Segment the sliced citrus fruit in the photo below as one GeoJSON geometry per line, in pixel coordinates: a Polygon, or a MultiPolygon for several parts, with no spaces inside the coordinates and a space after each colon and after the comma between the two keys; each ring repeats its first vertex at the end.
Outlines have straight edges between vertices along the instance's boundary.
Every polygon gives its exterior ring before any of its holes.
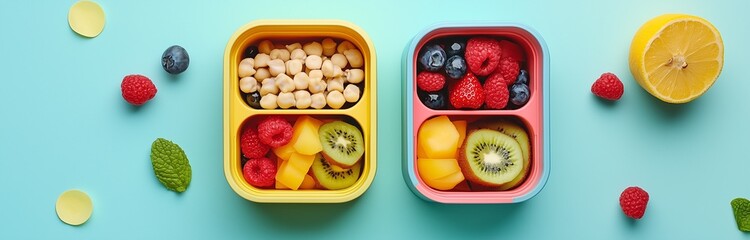
{"type": "Polygon", "coordinates": [[[670,103],[684,103],[692,101],[706,92],[718,78],[723,66],[724,48],[722,39],[718,30],[708,21],[700,17],[682,14],[664,14],[648,21],[638,30],[633,39],[630,47],[629,64],[631,72],[638,83],[651,94],[661,100],[670,103]]]}

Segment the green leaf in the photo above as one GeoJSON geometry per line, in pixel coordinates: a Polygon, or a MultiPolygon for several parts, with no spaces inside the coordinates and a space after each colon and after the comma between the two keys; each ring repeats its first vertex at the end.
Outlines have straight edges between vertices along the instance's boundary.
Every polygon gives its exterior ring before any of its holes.
{"type": "Polygon", "coordinates": [[[750,232],[750,200],[743,198],[736,198],[730,202],[732,206],[736,222],[739,230],[745,232],[750,232]]]}
{"type": "Polygon", "coordinates": [[[168,140],[162,138],[158,138],[152,143],[151,152],[151,160],[155,175],[160,182],[168,189],[177,192],[184,192],[190,183],[192,176],[192,171],[187,157],[180,146],[168,140]]]}

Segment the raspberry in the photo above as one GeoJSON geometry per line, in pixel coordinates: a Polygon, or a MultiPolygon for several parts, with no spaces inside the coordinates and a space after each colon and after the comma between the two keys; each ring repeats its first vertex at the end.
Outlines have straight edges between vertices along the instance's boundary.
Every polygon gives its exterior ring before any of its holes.
{"type": "Polygon", "coordinates": [[[257,132],[253,127],[246,126],[243,131],[240,137],[240,147],[242,152],[245,157],[250,158],[259,158],[264,157],[271,147],[261,142],[257,132]]]}
{"type": "Polygon", "coordinates": [[[519,62],[523,62],[527,59],[525,59],[525,55],[523,51],[520,46],[513,42],[506,40],[500,40],[499,44],[502,50],[502,58],[509,57],[513,60],[519,62]]]}
{"type": "Polygon", "coordinates": [[[497,40],[484,37],[476,37],[468,40],[467,43],[465,53],[465,59],[470,70],[477,76],[486,76],[493,72],[499,63],[502,55],[502,50],[497,40]]]}
{"type": "Polygon", "coordinates": [[[485,80],[484,86],[485,100],[486,107],[489,109],[502,109],[506,107],[509,100],[509,90],[506,82],[500,74],[493,74],[485,80]]]}
{"type": "Polygon", "coordinates": [[[445,82],[445,77],[441,73],[422,71],[417,76],[417,87],[422,90],[429,92],[433,92],[441,90],[444,86],[446,81],[445,82]]]}
{"type": "Polygon", "coordinates": [[[247,182],[253,186],[258,187],[272,187],[275,183],[275,176],[277,172],[276,164],[271,160],[267,158],[263,157],[262,158],[252,159],[248,160],[245,164],[243,168],[243,174],[244,178],[247,182]]]}
{"type": "Polygon", "coordinates": [[[494,73],[501,74],[505,80],[507,86],[512,85],[515,81],[520,71],[519,63],[510,57],[505,57],[500,60],[500,62],[494,72],[494,73]]]}
{"type": "Polygon", "coordinates": [[[649,200],[649,196],[647,192],[642,189],[638,187],[627,187],[621,194],[620,199],[620,205],[625,215],[631,218],[636,219],[641,219],[644,214],[649,200]]]}
{"type": "Polygon", "coordinates": [[[258,135],[262,143],[274,148],[283,146],[287,144],[291,140],[293,131],[291,124],[282,118],[278,116],[271,116],[266,118],[258,124],[258,135]]]}
{"type": "Polygon", "coordinates": [[[485,98],[483,90],[481,84],[475,76],[471,73],[467,73],[461,80],[453,85],[450,90],[449,95],[449,100],[452,106],[457,109],[466,108],[474,109],[478,109],[483,103],[485,98]]]}
{"type": "Polygon", "coordinates": [[[141,75],[128,75],[123,78],[121,85],[121,89],[123,98],[128,102],[135,106],[139,106],[144,104],[155,96],[157,92],[157,89],[153,83],[148,77],[141,75]]]}
{"type": "Polygon", "coordinates": [[[609,73],[604,73],[594,82],[591,88],[592,93],[599,97],[609,100],[614,101],[620,99],[623,94],[624,90],[623,84],[615,74],[609,73]]]}

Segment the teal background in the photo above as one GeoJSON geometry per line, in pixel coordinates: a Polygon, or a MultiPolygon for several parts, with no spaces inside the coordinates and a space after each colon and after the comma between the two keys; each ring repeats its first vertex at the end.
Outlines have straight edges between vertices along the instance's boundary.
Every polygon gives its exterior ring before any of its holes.
{"type": "Polygon", "coordinates": [[[108,17],[104,32],[94,40],[77,36],[67,25],[67,11],[75,1],[0,1],[0,83],[0,235],[0,239],[268,239],[295,238],[314,239],[377,238],[464,239],[748,239],[736,226],[729,203],[734,197],[749,197],[747,146],[749,111],[747,105],[748,73],[749,1],[647,0],[617,1],[250,1],[127,1],[99,0],[108,17]],[[351,21],[367,31],[375,44],[378,60],[378,171],[372,186],[360,199],[344,204],[255,204],[238,197],[225,182],[222,165],[222,56],[227,41],[235,30],[249,21],[266,18],[333,18],[351,21]],[[528,202],[511,205],[444,205],[426,202],[411,194],[401,175],[400,79],[402,51],[413,35],[433,22],[471,20],[512,21],[533,27],[544,37],[551,55],[551,174],[545,188],[528,202]],[[715,85],[702,97],[686,105],[667,105],[645,93],[633,80],[627,66],[628,43],[639,26],[652,17],[669,12],[691,13],[709,19],[722,33],[726,50],[724,70],[715,85]],[[173,140],[184,148],[193,166],[193,182],[183,195],[168,191],[154,178],[149,159],[150,143],[159,136],[173,140]],[[54,211],[56,196],[71,187],[89,192],[96,208],[89,222],[74,228],[59,222],[54,211]],[[120,96],[119,84],[123,76],[136,73],[151,76],[160,91],[154,99],[141,108],[130,107],[120,96]],[[617,202],[621,190],[635,184],[649,191],[651,199],[644,219],[633,222],[622,215],[617,202]],[[601,102],[590,93],[590,85],[602,72],[618,73],[625,85],[625,96],[616,103],[601,102]],[[192,62],[186,73],[172,77],[162,70],[159,62],[162,51],[175,43],[188,49],[192,62]]]}

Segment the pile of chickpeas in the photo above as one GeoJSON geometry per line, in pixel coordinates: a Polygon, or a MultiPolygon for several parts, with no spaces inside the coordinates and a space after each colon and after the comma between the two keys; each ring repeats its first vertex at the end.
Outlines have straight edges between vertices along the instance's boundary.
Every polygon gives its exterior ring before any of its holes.
{"type": "Polygon", "coordinates": [[[238,67],[239,87],[242,92],[248,94],[254,94],[258,91],[260,97],[259,104],[262,109],[290,108],[305,109],[309,108],[322,109],[327,106],[333,109],[340,109],[347,103],[355,103],[359,100],[361,93],[360,86],[364,79],[364,59],[362,53],[355,45],[348,41],[342,41],[338,44],[334,39],[326,38],[320,42],[314,41],[303,44],[299,42],[287,45],[275,44],[269,40],[263,40],[257,45],[258,55],[241,60],[238,67]]]}

